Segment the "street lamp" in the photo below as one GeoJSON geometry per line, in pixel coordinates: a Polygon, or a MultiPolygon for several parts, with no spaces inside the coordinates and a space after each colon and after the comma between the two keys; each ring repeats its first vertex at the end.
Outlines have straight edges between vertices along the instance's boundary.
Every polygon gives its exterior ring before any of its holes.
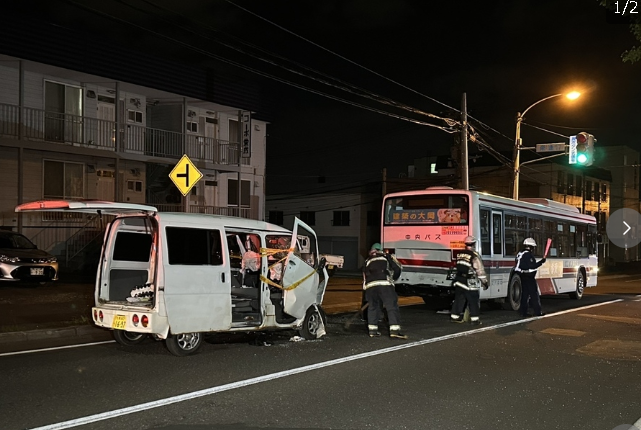
{"type": "Polygon", "coordinates": [[[525,115],[532,107],[544,101],[557,97],[565,95],[568,99],[573,100],[579,97],[582,94],[576,91],[573,91],[566,94],[562,93],[546,97],[534,103],[522,112],[517,112],[516,127],[516,134],[514,150],[513,182],[513,193],[512,198],[518,201],[519,195],[519,180],[520,158],[520,152],[522,145],[520,134],[521,124],[525,115]]]}

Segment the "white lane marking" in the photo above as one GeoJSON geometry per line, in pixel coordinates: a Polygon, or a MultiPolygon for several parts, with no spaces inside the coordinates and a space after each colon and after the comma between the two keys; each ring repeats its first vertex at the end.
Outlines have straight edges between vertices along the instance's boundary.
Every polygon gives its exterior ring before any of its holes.
{"type": "Polygon", "coordinates": [[[331,360],[284,371],[274,373],[180,395],[101,413],[31,429],[32,430],[60,430],[75,427],[126,415],[214,394],[281,378],[314,370],[401,350],[471,335],[478,333],[520,324],[532,321],[614,303],[622,301],[622,298],[610,301],[591,305],[580,308],[567,310],[532,318],[522,319],[443,336],[399,345],[382,349],[331,360]]]}
{"type": "Polygon", "coordinates": [[[641,278],[636,278],[638,279],[634,279],[623,281],[627,283],[632,282],[637,282],[641,281],[641,278]]]}
{"type": "Polygon", "coordinates": [[[110,343],[114,343],[116,340],[111,340],[109,341],[104,341],[89,343],[80,344],[46,348],[31,350],[4,353],[0,353],[0,357],[5,356],[19,355],[24,354],[41,352],[58,350],[63,349],[77,348],[81,347],[97,345],[110,343]]]}

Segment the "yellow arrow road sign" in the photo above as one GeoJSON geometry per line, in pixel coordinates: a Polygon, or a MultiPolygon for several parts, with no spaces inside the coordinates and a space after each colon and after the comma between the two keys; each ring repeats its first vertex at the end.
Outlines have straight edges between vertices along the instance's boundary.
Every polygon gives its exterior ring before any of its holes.
{"type": "Polygon", "coordinates": [[[199,171],[185,153],[169,174],[170,178],[174,183],[182,194],[186,196],[194,185],[203,177],[203,174],[199,171]]]}

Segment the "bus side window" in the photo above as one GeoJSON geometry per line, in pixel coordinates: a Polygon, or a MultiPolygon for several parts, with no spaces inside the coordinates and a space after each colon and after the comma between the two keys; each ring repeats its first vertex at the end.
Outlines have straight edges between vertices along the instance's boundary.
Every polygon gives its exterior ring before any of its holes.
{"type": "Polygon", "coordinates": [[[489,210],[482,209],[479,211],[480,215],[480,221],[481,243],[481,251],[482,255],[491,255],[490,226],[490,221],[489,210]]]}

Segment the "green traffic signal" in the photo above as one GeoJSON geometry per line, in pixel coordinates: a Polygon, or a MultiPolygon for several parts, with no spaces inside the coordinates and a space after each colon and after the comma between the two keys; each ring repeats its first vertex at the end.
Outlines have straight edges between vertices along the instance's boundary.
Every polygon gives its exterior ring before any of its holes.
{"type": "Polygon", "coordinates": [[[577,163],[584,166],[592,166],[594,159],[594,144],[595,140],[593,135],[585,132],[581,132],[576,135],[577,143],[577,163]]]}

